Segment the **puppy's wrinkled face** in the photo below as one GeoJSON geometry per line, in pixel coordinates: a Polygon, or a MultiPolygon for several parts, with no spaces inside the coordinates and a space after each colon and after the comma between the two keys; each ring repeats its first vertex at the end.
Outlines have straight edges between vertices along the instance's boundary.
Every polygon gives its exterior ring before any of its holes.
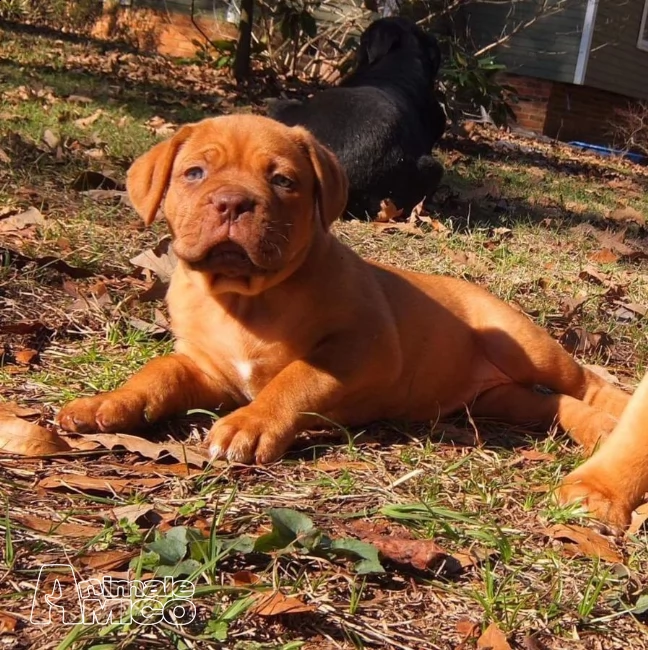
{"type": "Polygon", "coordinates": [[[128,187],[134,205],[146,221],[151,221],[165,191],[164,212],[173,236],[173,248],[182,265],[188,270],[202,274],[213,290],[257,293],[287,276],[302,262],[316,233],[325,230],[330,222],[340,214],[346,200],[346,182],[335,158],[302,129],[286,127],[270,119],[247,115],[239,115],[211,119],[183,128],[170,140],[155,147],[136,162],[129,172],[128,187]],[[327,194],[340,195],[336,202],[325,199],[327,194]]]}

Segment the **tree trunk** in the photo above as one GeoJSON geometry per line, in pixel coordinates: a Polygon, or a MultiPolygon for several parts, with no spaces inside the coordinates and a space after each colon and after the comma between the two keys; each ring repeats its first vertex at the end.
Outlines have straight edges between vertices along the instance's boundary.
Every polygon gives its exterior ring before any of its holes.
{"type": "Polygon", "coordinates": [[[241,11],[239,27],[239,36],[237,44],[233,68],[235,78],[239,83],[249,77],[252,39],[254,0],[241,0],[241,11]]]}

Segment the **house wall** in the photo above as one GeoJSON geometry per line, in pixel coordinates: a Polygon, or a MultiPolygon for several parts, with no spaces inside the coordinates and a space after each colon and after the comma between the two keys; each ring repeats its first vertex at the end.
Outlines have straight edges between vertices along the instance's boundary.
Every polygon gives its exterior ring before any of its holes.
{"type": "Polygon", "coordinates": [[[640,99],[648,99],[648,52],[638,49],[637,42],[645,0],[599,0],[591,50],[584,83],[590,86],[640,99]]]}
{"type": "Polygon", "coordinates": [[[631,101],[624,96],[594,88],[521,76],[504,74],[501,80],[517,89],[520,101],[514,107],[517,125],[528,130],[565,141],[584,141],[594,144],[609,145],[613,143],[612,122],[616,117],[615,112],[625,110],[631,101]]]}
{"type": "MultiPolygon", "coordinates": [[[[573,81],[581,38],[587,0],[566,0],[561,5],[560,0],[549,0],[548,5],[555,8],[560,4],[561,8],[552,13],[546,13],[531,25],[521,30],[497,48],[497,61],[505,64],[510,73],[569,83],[573,81]]],[[[505,25],[509,31],[513,26],[532,19],[537,13],[542,0],[524,0],[514,3],[494,3],[488,2],[471,4],[463,10],[465,23],[469,35],[480,48],[496,41],[501,37],[505,25]]]]}

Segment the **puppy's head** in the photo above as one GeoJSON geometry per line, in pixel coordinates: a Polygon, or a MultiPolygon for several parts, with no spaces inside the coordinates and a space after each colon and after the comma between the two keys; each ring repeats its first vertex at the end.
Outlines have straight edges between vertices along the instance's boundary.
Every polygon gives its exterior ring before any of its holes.
{"type": "Polygon", "coordinates": [[[435,78],[441,64],[441,52],[435,37],[427,33],[411,20],[401,17],[390,17],[375,20],[361,35],[357,67],[360,68],[374,65],[391,53],[400,50],[406,51],[414,56],[419,56],[425,65],[431,79],[435,78]]]}
{"type": "Polygon", "coordinates": [[[214,293],[232,292],[250,295],[257,294],[289,276],[304,260],[315,237],[322,236],[344,209],[347,199],[347,179],[336,157],[303,128],[285,126],[268,118],[249,115],[235,115],[209,119],[183,127],[170,139],[159,144],[135,161],[128,173],[127,188],[134,207],[148,225],[153,221],[161,204],[173,237],[173,248],[182,266],[201,275],[214,293]]]}

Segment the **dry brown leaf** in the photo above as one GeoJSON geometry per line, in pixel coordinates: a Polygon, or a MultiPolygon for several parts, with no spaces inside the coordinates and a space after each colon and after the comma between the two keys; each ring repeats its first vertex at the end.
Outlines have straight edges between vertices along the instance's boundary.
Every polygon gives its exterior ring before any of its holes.
{"type": "Polygon", "coordinates": [[[49,129],[46,129],[43,134],[42,139],[52,150],[56,150],[60,144],[61,140],[60,136],[49,129]]]}
{"type": "Polygon", "coordinates": [[[567,297],[562,300],[561,307],[564,317],[570,320],[580,311],[584,303],[588,300],[588,296],[585,294],[580,294],[579,296],[573,297],[567,297]]]}
{"type": "Polygon", "coordinates": [[[526,460],[534,462],[539,461],[552,461],[556,459],[556,456],[553,454],[532,449],[519,449],[519,454],[526,460]]]}
{"type": "Polygon", "coordinates": [[[626,206],[624,207],[620,207],[610,211],[608,218],[615,221],[628,222],[628,221],[636,223],[640,225],[645,225],[646,220],[643,214],[630,206],[626,206]]]}
{"type": "Polygon", "coordinates": [[[380,222],[388,222],[400,218],[403,213],[403,209],[398,209],[392,200],[387,198],[380,202],[380,209],[375,218],[375,221],[380,222]]]}
{"type": "Polygon", "coordinates": [[[84,129],[93,124],[100,118],[104,111],[102,109],[98,109],[89,116],[75,120],[74,125],[79,128],[84,129]]]}
{"type": "Polygon", "coordinates": [[[592,267],[588,266],[579,273],[579,279],[584,280],[591,282],[595,284],[609,286],[609,280],[602,274],[592,267]]]}
{"type": "Polygon", "coordinates": [[[144,517],[155,508],[150,504],[142,503],[137,503],[113,508],[110,512],[115,521],[119,522],[126,519],[129,523],[135,523],[140,519],[144,517]]]}
{"type": "Polygon", "coordinates": [[[560,342],[567,351],[571,353],[588,354],[594,354],[610,348],[612,344],[610,336],[605,332],[597,332],[593,333],[589,332],[583,327],[570,327],[564,332],[560,338],[560,342]]]}
{"type": "Polygon", "coordinates": [[[631,523],[626,532],[626,535],[633,535],[639,532],[645,523],[648,519],[648,503],[644,503],[635,510],[632,514],[632,518],[631,523]]]}
{"type": "Polygon", "coordinates": [[[146,250],[130,260],[134,266],[152,271],[164,282],[169,282],[177,263],[177,259],[172,249],[168,240],[164,240],[154,249],[146,250]]]}
{"type": "Polygon", "coordinates": [[[41,410],[31,407],[23,407],[15,402],[0,402],[0,417],[9,415],[21,418],[25,418],[37,416],[41,414],[41,410]]]}
{"type": "Polygon", "coordinates": [[[601,366],[594,364],[585,364],[584,367],[588,369],[609,383],[615,385],[619,385],[620,381],[605,368],[601,366]]]}
{"type": "Polygon", "coordinates": [[[623,556],[612,544],[608,539],[594,530],[580,526],[574,525],[564,525],[560,524],[553,526],[546,530],[546,534],[553,539],[563,541],[563,546],[570,554],[583,555],[590,557],[597,557],[615,563],[623,563],[623,556]]]}
{"type": "Polygon", "coordinates": [[[399,232],[417,237],[423,237],[424,235],[423,231],[415,225],[409,222],[387,222],[389,223],[374,222],[373,225],[374,229],[380,234],[399,232]]]}
{"type": "Polygon", "coordinates": [[[0,612],[0,635],[7,633],[11,633],[15,631],[16,626],[18,622],[18,619],[4,612],[0,612]]]}
{"type": "Polygon", "coordinates": [[[100,570],[107,571],[119,568],[139,554],[139,551],[130,551],[115,550],[111,551],[103,551],[88,553],[77,558],[83,567],[93,570],[100,570]]]}
{"type": "Polygon", "coordinates": [[[23,212],[0,220],[0,232],[9,232],[21,230],[31,225],[42,225],[45,223],[45,219],[41,212],[36,207],[31,207],[23,212]]]}
{"type": "Polygon", "coordinates": [[[102,532],[102,528],[95,527],[67,522],[61,522],[43,519],[34,515],[22,514],[11,515],[11,518],[28,528],[45,534],[58,535],[65,537],[94,538],[102,532]]]}
{"type": "Polygon", "coordinates": [[[462,638],[462,645],[469,639],[479,637],[479,631],[480,627],[479,623],[472,621],[469,619],[461,619],[456,622],[456,629],[458,633],[462,638]]]}
{"type": "Polygon", "coordinates": [[[233,582],[233,584],[239,586],[256,584],[260,582],[260,576],[248,570],[241,570],[236,572],[230,576],[233,582]]]}
{"type": "Polygon", "coordinates": [[[27,456],[41,456],[70,450],[69,445],[56,433],[17,417],[8,415],[0,415],[0,453],[9,453],[27,456]]]}
{"type": "Polygon", "coordinates": [[[477,641],[477,646],[478,650],[512,650],[512,649],[504,634],[495,623],[491,623],[477,641]]]}
{"type": "Polygon", "coordinates": [[[348,461],[342,460],[338,461],[332,460],[318,460],[314,466],[314,469],[325,472],[329,472],[341,470],[352,470],[367,471],[371,470],[372,466],[370,463],[359,461],[348,461]]]}
{"type": "Polygon", "coordinates": [[[162,456],[169,455],[181,462],[200,467],[204,466],[209,460],[208,451],[200,448],[190,448],[179,443],[157,443],[141,437],[127,434],[117,433],[113,434],[85,434],[81,436],[74,436],[66,435],[65,439],[73,449],[81,449],[98,448],[88,446],[89,442],[111,450],[117,447],[123,447],[129,451],[140,454],[145,457],[157,460],[162,456]]]}
{"type": "Polygon", "coordinates": [[[165,479],[161,478],[139,479],[122,479],[103,477],[93,477],[85,475],[65,474],[67,475],[51,475],[41,480],[38,484],[39,487],[47,489],[68,488],[76,488],[80,490],[87,490],[97,492],[106,492],[110,494],[121,494],[130,492],[136,489],[148,489],[156,487],[164,483],[165,479]]]}
{"type": "Polygon", "coordinates": [[[607,248],[604,248],[592,254],[589,258],[590,260],[598,263],[605,264],[617,262],[621,258],[618,254],[607,248]]]}
{"type": "Polygon", "coordinates": [[[29,365],[32,363],[34,363],[38,355],[38,351],[30,348],[26,348],[14,352],[14,356],[17,363],[23,365],[29,365]]]}
{"type": "Polygon", "coordinates": [[[400,538],[393,535],[374,534],[364,530],[361,534],[362,541],[368,542],[377,548],[382,557],[398,564],[409,565],[420,570],[427,570],[440,561],[448,557],[448,553],[431,539],[412,539],[400,538]]]}
{"type": "Polygon", "coordinates": [[[251,607],[249,611],[254,614],[264,617],[271,617],[280,615],[304,613],[317,611],[314,606],[305,604],[301,599],[293,596],[287,596],[278,591],[268,594],[258,594],[256,601],[251,607]]]}

